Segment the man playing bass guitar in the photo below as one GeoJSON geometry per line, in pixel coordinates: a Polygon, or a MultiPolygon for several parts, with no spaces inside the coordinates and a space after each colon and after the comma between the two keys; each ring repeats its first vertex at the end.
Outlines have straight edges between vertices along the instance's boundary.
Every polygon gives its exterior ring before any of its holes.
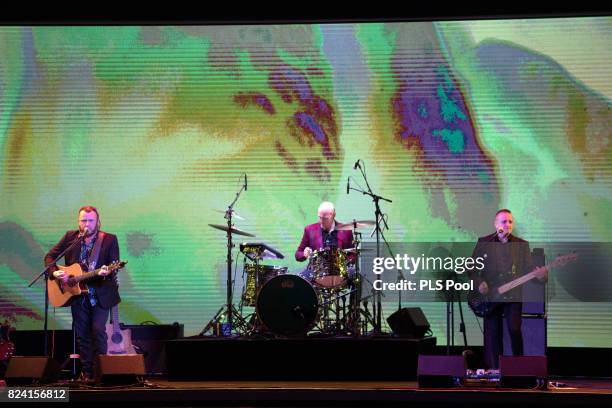
{"type": "MultiPolygon", "coordinates": [[[[501,209],[495,215],[494,224],[496,232],[488,236],[480,237],[473,252],[474,259],[483,256],[485,268],[479,273],[473,273],[474,286],[478,288],[479,294],[492,297],[492,303],[487,305],[487,311],[483,313],[484,325],[484,354],[485,364],[490,368],[495,369],[499,367],[499,355],[503,354],[503,321],[506,321],[512,348],[512,354],[516,356],[523,355],[522,318],[522,292],[520,286],[504,294],[503,298],[493,297],[493,289],[516,278],[534,270],[529,243],[521,238],[512,235],[513,225],[513,215],[509,209],[501,209]]],[[[546,282],[548,271],[544,268],[535,268],[536,278],[541,282],[546,282]]]]}

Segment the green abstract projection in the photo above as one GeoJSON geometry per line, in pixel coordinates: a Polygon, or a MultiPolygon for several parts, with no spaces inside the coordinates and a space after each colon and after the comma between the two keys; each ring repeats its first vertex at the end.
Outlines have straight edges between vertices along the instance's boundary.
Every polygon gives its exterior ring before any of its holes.
{"type": "MultiPolygon", "coordinates": [[[[336,203],[338,220],[374,219],[373,203],[360,193],[345,194],[347,177],[364,184],[352,165],[360,158],[365,164],[370,184],[377,193],[394,201],[383,205],[390,224],[386,239],[397,242],[441,241],[471,242],[491,232],[496,209],[511,208],[515,216],[517,234],[534,242],[611,242],[611,180],[612,17],[527,20],[302,25],[94,27],[0,27],[0,316],[22,330],[43,328],[44,285],[26,286],[43,269],[43,256],[67,230],[76,228],[77,209],[85,204],[98,207],[103,230],[118,234],[121,256],[130,263],[120,272],[121,316],[126,324],[184,322],[186,335],[197,334],[225,302],[227,274],[225,233],[207,225],[224,223],[223,214],[248,174],[249,186],[236,203],[236,227],[257,236],[246,240],[264,242],[284,253],[285,259],[267,262],[297,274],[306,266],[293,258],[305,225],[317,221],[317,207],[323,199],[336,203]]],[[[612,299],[608,302],[573,302],[549,306],[548,345],[556,346],[612,347],[612,299]]],[[[415,304],[423,309],[442,345],[446,326],[444,303],[415,304]]],[[[235,303],[244,287],[244,257],[235,250],[235,303]]],[[[50,313],[50,327],[68,329],[72,321],[68,307],[50,313]]],[[[466,317],[470,344],[483,344],[475,316],[466,317]]],[[[384,316],[391,314],[398,305],[384,301],[384,316]]]]}

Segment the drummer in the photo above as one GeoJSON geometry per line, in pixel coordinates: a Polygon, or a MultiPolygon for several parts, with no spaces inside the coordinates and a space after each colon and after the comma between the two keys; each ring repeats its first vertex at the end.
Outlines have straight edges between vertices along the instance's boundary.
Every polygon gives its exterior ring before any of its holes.
{"type": "MultiPolygon", "coordinates": [[[[336,215],[334,204],[326,201],[321,203],[318,209],[318,214],[319,222],[305,227],[301,242],[295,254],[295,260],[302,262],[308,259],[312,254],[314,250],[319,250],[333,248],[347,249],[354,247],[352,230],[337,230],[335,217],[336,215]]],[[[349,263],[354,259],[355,253],[349,253],[347,257],[349,263]]]]}

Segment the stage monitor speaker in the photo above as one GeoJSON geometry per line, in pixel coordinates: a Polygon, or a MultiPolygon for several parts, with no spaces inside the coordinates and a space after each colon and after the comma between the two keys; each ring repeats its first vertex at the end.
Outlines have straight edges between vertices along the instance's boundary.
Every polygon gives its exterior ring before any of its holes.
{"type": "Polygon", "coordinates": [[[546,388],[547,384],[547,360],[546,356],[500,356],[499,362],[500,372],[500,386],[508,388],[546,388]]]}
{"type": "Polygon", "coordinates": [[[419,387],[424,388],[449,388],[461,386],[464,382],[466,371],[466,364],[463,355],[456,356],[436,355],[419,355],[418,359],[417,378],[419,387]]]}
{"type": "Polygon", "coordinates": [[[398,310],[388,317],[387,321],[394,334],[404,337],[419,338],[423,338],[426,333],[430,329],[430,325],[425,316],[421,308],[403,308],[398,310]]]}
{"type": "Polygon", "coordinates": [[[139,354],[127,354],[123,355],[98,355],[97,359],[96,382],[106,384],[130,384],[139,382],[137,377],[146,375],[145,365],[143,356],[139,354]]]}
{"type": "Polygon", "coordinates": [[[59,374],[59,365],[54,359],[44,356],[13,356],[9,362],[5,375],[5,380],[8,386],[23,385],[28,385],[50,383],[57,381],[59,374]]]}
{"type": "Polygon", "coordinates": [[[132,344],[137,347],[138,353],[144,355],[145,367],[148,375],[162,375],[167,373],[166,364],[166,353],[165,351],[166,341],[184,337],[184,325],[176,322],[170,325],[155,325],[151,324],[143,325],[123,325],[121,329],[130,329],[132,344]]]}

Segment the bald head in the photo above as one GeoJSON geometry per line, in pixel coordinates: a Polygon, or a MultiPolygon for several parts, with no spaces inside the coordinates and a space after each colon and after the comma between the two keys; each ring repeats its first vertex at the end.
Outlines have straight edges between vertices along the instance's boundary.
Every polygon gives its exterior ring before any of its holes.
{"type": "Polygon", "coordinates": [[[327,231],[331,230],[332,226],[333,226],[336,213],[333,203],[329,202],[322,202],[319,207],[318,212],[319,222],[323,229],[327,231]]]}
{"type": "Polygon", "coordinates": [[[504,209],[497,212],[495,217],[494,224],[495,228],[500,240],[505,242],[508,238],[508,236],[512,233],[513,229],[513,215],[508,209],[504,209]]]}
{"type": "Polygon", "coordinates": [[[333,203],[326,201],[325,201],[321,203],[318,209],[318,210],[319,215],[322,211],[328,212],[332,212],[335,213],[335,208],[333,203]]]}

